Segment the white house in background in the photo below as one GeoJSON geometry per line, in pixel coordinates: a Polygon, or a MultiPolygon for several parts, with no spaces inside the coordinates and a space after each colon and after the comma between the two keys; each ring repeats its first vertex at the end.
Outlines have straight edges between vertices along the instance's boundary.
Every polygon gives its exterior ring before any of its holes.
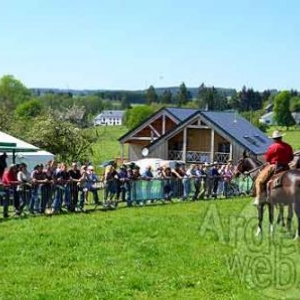
{"type": "MultiPolygon", "coordinates": [[[[269,125],[277,125],[276,121],[274,119],[274,112],[272,111],[265,114],[259,118],[259,122],[262,123],[269,125]]],[[[292,112],[292,115],[295,120],[296,124],[300,125],[300,113],[294,112],[292,112]]]]}
{"type": "Polygon", "coordinates": [[[105,125],[113,125],[111,126],[121,125],[123,124],[124,112],[123,110],[103,110],[99,115],[94,118],[94,126],[105,125]]]}
{"type": "Polygon", "coordinates": [[[274,112],[272,111],[269,112],[263,115],[259,118],[259,123],[263,123],[269,125],[276,125],[276,123],[274,119],[274,112]]]}

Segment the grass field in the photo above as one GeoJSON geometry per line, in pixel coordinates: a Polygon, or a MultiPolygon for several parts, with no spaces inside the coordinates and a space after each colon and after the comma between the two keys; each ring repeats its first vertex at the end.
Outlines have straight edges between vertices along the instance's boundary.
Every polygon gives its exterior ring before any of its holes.
{"type": "Polygon", "coordinates": [[[0,234],[1,282],[0,299],[206,299],[258,299],[268,297],[279,299],[297,299],[299,295],[298,289],[300,272],[299,253],[299,245],[278,227],[274,240],[270,239],[267,230],[262,240],[254,238],[253,233],[256,222],[256,214],[249,198],[242,199],[193,202],[187,202],[138,208],[124,208],[111,212],[96,211],[85,214],[65,215],[2,221],[0,234]]]}
{"type": "MultiPolygon", "coordinates": [[[[124,126],[98,126],[90,130],[97,132],[96,133],[97,139],[95,142],[93,149],[93,162],[96,166],[103,162],[109,160],[121,157],[121,146],[117,140],[129,130],[124,126]]],[[[128,153],[126,145],[124,148],[124,155],[126,159],[128,153]]]]}

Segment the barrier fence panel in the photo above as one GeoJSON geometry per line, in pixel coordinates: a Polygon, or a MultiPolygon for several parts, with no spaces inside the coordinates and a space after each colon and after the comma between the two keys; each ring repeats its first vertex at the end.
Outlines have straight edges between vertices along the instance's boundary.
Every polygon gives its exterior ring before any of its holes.
{"type": "Polygon", "coordinates": [[[89,199],[88,204],[99,205],[99,204],[116,203],[123,201],[129,204],[136,203],[146,203],[149,201],[180,199],[186,200],[190,199],[195,200],[228,197],[244,195],[248,195],[252,188],[252,181],[250,177],[241,177],[233,179],[228,185],[220,178],[166,178],[162,179],[156,178],[149,180],[142,179],[131,181],[127,181],[122,183],[117,180],[92,186],[88,188],[83,187],[74,182],[40,184],[12,186],[4,186],[0,184],[0,203],[2,207],[3,216],[7,217],[9,211],[14,211],[18,214],[25,210],[34,213],[45,213],[46,209],[51,209],[55,213],[64,209],[73,212],[77,209],[82,209],[89,199]]]}

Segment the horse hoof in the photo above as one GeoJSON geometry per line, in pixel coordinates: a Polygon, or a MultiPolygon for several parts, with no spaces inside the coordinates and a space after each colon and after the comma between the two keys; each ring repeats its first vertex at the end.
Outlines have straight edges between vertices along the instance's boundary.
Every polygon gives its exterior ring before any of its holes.
{"type": "Polygon", "coordinates": [[[261,235],[261,229],[259,228],[258,227],[255,235],[257,237],[261,235]]]}

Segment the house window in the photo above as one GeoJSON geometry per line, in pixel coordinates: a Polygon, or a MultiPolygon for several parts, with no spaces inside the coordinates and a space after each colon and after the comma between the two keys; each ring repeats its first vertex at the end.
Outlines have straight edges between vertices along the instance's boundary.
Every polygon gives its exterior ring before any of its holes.
{"type": "Polygon", "coordinates": [[[266,142],[266,140],[261,137],[257,135],[254,136],[255,138],[256,139],[260,142],[265,144],[266,142]]]}
{"type": "Polygon", "coordinates": [[[250,143],[253,145],[258,147],[258,145],[256,141],[252,138],[248,136],[244,136],[244,140],[245,139],[250,143]]]}
{"type": "Polygon", "coordinates": [[[218,152],[226,153],[230,153],[230,143],[226,142],[227,143],[219,143],[218,146],[218,152]]]}

